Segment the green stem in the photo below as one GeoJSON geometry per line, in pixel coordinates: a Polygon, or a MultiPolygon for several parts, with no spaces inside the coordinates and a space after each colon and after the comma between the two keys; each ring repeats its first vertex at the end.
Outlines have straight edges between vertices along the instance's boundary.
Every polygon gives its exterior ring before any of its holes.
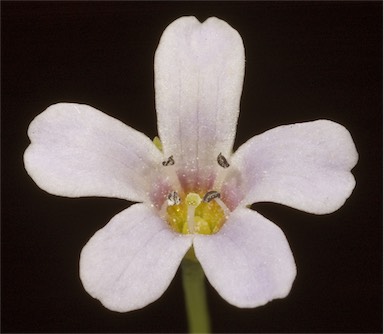
{"type": "Polygon", "coordinates": [[[205,289],[205,278],[204,273],[199,262],[191,260],[185,258],[182,262],[182,270],[183,286],[185,298],[186,308],[188,318],[189,330],[190,333],[210,333],[210,320],[205,289]]]}

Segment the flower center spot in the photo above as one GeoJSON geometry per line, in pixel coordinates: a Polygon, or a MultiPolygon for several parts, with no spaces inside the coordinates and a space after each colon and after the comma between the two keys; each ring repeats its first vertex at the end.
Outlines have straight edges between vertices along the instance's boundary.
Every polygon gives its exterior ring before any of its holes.
{"type": "Polygon", "coordinates": [[[209,235],[218,232],[226,220],[229,211],[223,202],[221,201],[219,193],[211,191],[207,193],[203,197],[196,193],[191,192],[185,196],[181,196],[179,201],[173,205],[168,205],[166,212],[166,219],[169,224],[176,232],[184,234],[191,234],[195,233],[209,235]],[[210,199],[211,200],[207,201],[207,194],[210,199]]]}

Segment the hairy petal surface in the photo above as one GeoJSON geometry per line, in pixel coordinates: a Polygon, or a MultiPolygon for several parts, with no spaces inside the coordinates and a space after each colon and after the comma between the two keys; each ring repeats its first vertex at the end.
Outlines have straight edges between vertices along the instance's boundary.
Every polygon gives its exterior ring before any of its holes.
{"type": "Polygon", "coordinates": [[[207,278],[211,284],[225,300],[235,306],[244,308],[262,306],[273,299],[286,297],[290,290],[296,274],[296,268],[291,250],[284,234],[279,227],[256,212],[245,208],[238,208],[232,214],[219,232],[211,236],[196,235],[194,241],[195,253],[203,268],[207,278]]]}
{"type": "Polygon", "coordinates": [[[191,180],[184,180],[192,188],[198,186],[193,179],[199,177],[201,182],[207,179],[219,168],[216,160],[219,153],[227,156],[231,153],[236,130],[244,73],[244,47],[240,35],[225,22],[216,18],[210,18],[202,24],[194,17],[182,17],[168,26],[162,36],[155,57],[155,81],[156,103],[159,133],[166,156],[174,155],[176,166],[183,166],[178,175],[182,179],[182,173],[191,175],[191,180]]]}
{"type": "Polygon", "coordinates": [[[154,211],[143,204],[136,204],[116,215],[104,228],[97,231],[82,250],[80,260],[80,277],[87,292],[93,297],[101,301],[104,306],[113,311],[124,312],[142,308],[156,300],[165,292],[176,272],[183,257],[192,244],[192,237],[175,233],[158,217],[154,211]]]}
{"type": "Polygon", "coordinates": [[[28,129],[31,144],[25,152],[24,161],[26,170],[39,187],[52,194],[71,197],[90,196],[100,196],[120,198],[135,201],[143,201],[148,200],[148,196],[162,159],[161,153],[145,135],[131,128],[119,121],[87,105],[68,103],[60,103],[51,106],[33,120],[28,129]]]}
{"type": "Polygon", "coordinates": [[[242,182],[238,183],[239,191],[245,194],[242,204],[249,204],[266,201],[278,203],[311,213],[322,214],[333,212],[342,206],[355,187],[355,180],[350,171],[357,164],[358,154],[350,134],[343,126],[328,120],[319,120],[317,121],[280,126],[254,137],[240,147],[232,158],[232,165],[238,169],[243,177],[242,182]]]}

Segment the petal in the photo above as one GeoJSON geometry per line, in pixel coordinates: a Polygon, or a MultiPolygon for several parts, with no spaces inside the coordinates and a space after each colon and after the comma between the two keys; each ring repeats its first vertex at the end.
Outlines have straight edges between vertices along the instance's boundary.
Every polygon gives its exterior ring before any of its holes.
{"type": "Polygon", "coordinates": [[[69,103],[60,103],[51,106],[33,120],[28,131],[31,143],[24,155],[24,161],[26,170],[39,187],[52,194],[72,197],[89,196],[101,196],[121,198],[134,201],[142,201],[147,199],[147,194],[151,186],[151,176],[157,174],[156,168],[161,165],[161,153],[145,135],[129,127],[117,120],[89,106],[69,103]]]}
{"type": "Polygon", "coordinates": [[[284,234],[280,228],[256,212],[249,209],[239,208],[233,212],[226,223],[218,233],[210,236],[199,235],[195,237],[194,242],[195,253],[203,268],[207,278],[211,284],[226,301],[238,307],[255,307],[263,305],[275,298],[285,298],[288,294],[296,275],[296,268],[292,253],[284,234]]]}
{"type": "Polygon", "coordinates": [[[350,172],[357,162],[358,156],[356,149],[350,134],[343,126],[328,120],[320,120],[311,122],[280,126],[254,137],[240,147],[231,160],[233,165],[243,176],[243,181],[238,192],[244,192],[245,196],[242,204],[250,204],[256,202],[268,201],[282,204],[311,213],[322,214],[333,212],[342,206],[353,190],[355,185],[354,177],[350,172]]]}
{"type": "Polygon", "coordinates": [[[124,312],[142,308],[156,300],[164,293],[174,276],[182,259],[192,242],[191,236],[176,234],[149,208],[142,204],[135,204],[114,217],[107,225],[96,233],[83,248],[80,258],[80,277],[87,292],[93,297],[100,300],[104,306],[113,311],[124,312]]]}
{"type": "Polygon", "coordinates": [[[204,180],[212,171],[206,172],[209,165],[214,169],[218,168],[216,160],[220,152],[226,157],[231,153],[236,130],[244,73],[244,47],[240,35],[225,22],[213,17],[201,23],[194,17],[182,17],[167,27],[162,36],[155,57],[155,86],[159,133],[166,156],[174,155],[176,164],[184,169],[178,175],[182,175],[184,171],[204,180]]]}

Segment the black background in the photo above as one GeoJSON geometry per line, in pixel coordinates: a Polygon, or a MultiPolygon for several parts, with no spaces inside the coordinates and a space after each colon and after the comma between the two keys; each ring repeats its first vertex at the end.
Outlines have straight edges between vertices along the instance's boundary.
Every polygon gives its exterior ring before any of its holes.
{"type": "Polygon", "coordinates": [[[52,196],[39,189],[24,171],[22,156],[29,142],[25,131],[33,118],[51,104],[62,101],[86,103],[153,137],[156,133],[153,81],[153,56],[161,34],[167,25],[180,16],[196,15],[201,21],[213,15],[223,19],[241,33],[246,49],[246,73],[236,147],[252,136],[279,125],[324,118],[346,125],[354,138],[360,157],[354,173],[358,183],[351,197],[340,210],[330,215],[316,216],[271,203],[255,204],[254,208],[280,226],[290,242],[298,268],[298,275],[289,296],[255,309],[238,309],[228,304],[209,286],[208,292],[214,332],[382,332],[382,6],[381,2],[69,2],[2,2],[2,274],[1,316],[2,332],[187,332],[180,273],[161,298],[144,309],[124,314],[108,311],[85,292],[78,276],[79,253],[89,238],[112,217],[130,204],[125,201],[99,198],[70,199],[52,196]]]}

